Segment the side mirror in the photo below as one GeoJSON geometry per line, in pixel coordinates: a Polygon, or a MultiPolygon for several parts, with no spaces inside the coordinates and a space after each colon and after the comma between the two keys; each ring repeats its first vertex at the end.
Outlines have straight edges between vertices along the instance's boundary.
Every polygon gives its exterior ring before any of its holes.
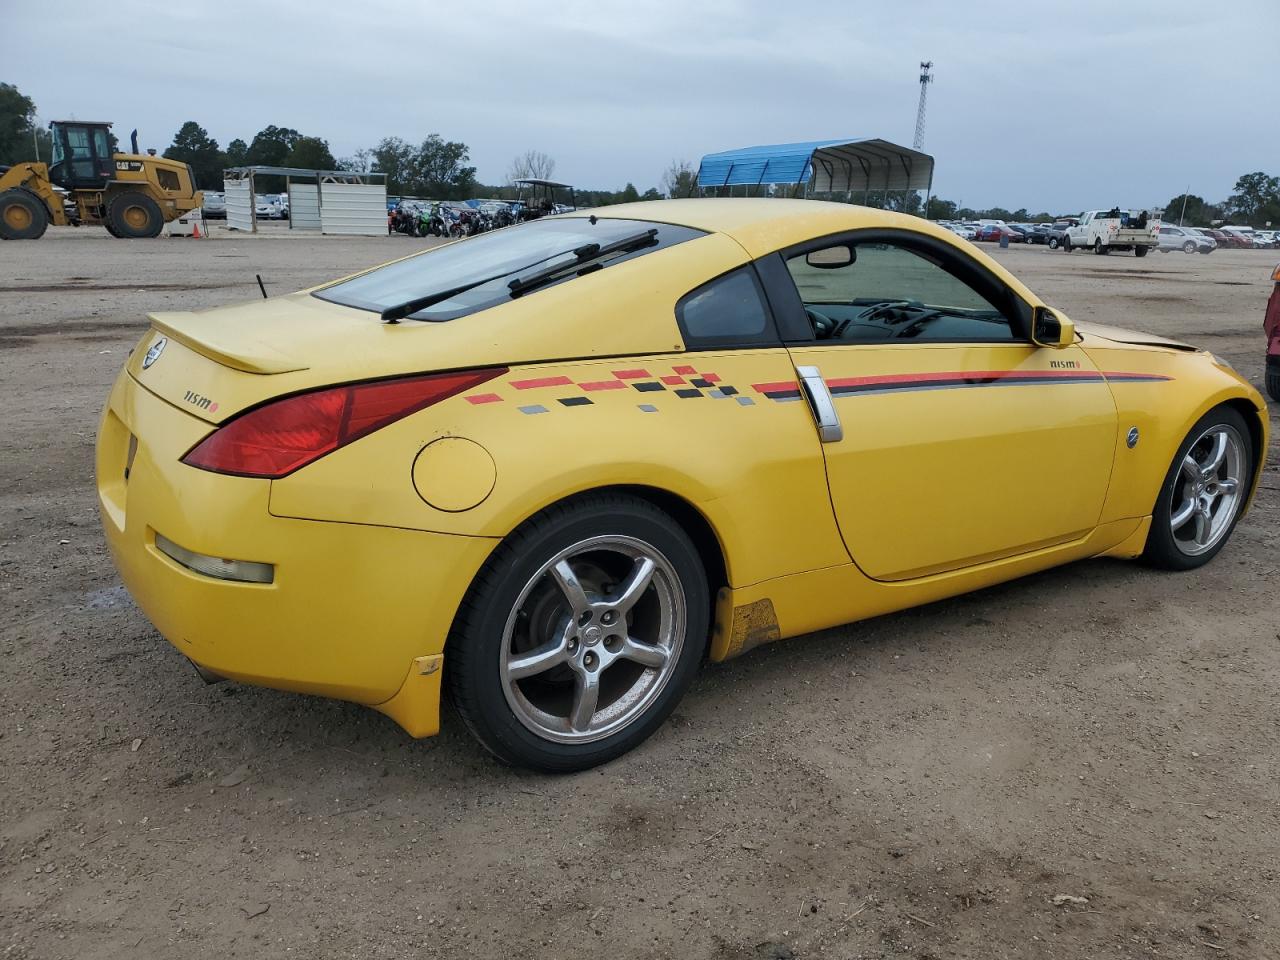
{"type": "Polygon", "coordinates": [[[856,261],[856,251],[852,246],[841,244],[812,251],[806,254],[806,265],[818,269],[836,269],[848,266],[856,261]]]}
{"type": "Polygon", "coordinates": [[[1037,345],[1055,348],[1063,348],[1073,345],[1075,341],[1075,331],[1074,324],[1068,318],[1060,316],[1046,306],[1035,306],[1032,312],[1032,339],[1037,345]]]}

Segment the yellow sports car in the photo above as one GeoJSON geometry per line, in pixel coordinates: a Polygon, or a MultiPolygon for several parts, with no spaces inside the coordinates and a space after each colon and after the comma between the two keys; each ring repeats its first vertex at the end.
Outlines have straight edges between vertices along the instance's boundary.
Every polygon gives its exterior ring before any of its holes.
{"type": "Polygon", "coordinates": [[[479,741],[504,761],[555,772],[604,763],[646,739],[672,710],[705,658],[720,661],[768,642],[931,601],[1089,556],[1139,557],[1171,570],[1198,567],[1219,552],[1252,496],[1268,428],[1262,396],[1215,356],[1172,341],[1117,329],[1076,327],[973,246],[922,219],[847,205],[798,200],[692,199],[619,206],[531,222],[440,247],[310,291],[199,313],[158,313],[113,386],[97,441],[97,485],[107,541],[125,584],[160,631],[207,676],[353,700],[385,712],[414,737],[437,732],[442,688],[479,741]]]}

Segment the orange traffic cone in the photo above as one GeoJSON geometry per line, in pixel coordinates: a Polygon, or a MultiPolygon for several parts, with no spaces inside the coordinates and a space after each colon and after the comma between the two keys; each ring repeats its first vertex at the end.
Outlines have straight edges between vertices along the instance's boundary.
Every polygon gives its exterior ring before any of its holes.
{"type": "Polygon", "coordinates": [[[200,230],[198,222],[193,222],[193,231],[191,235],[193,239],[198,239],[202,237],[200,230]]]}

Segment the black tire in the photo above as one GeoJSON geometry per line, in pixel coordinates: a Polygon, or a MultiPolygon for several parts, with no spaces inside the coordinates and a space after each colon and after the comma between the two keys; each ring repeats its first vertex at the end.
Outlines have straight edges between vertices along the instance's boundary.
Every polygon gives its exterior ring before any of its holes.
{"type": "Polygon", "coordinates": [[[103,225],[106,230],[113,238],[120,238],[120,234],[115,229],[110,222],[104,220],[103,225]]]}
{"type": "Polygon", "coordinates": [[[107,211],[106,221],[113,236],[126,239],[152,238],[161,235],[164,223],[164,218],[159,206],[154,200],[142,193],[134,191],[120,193],[110,201],[107,211]]]}
{"type": "MultiPolygon", "coordinates": [[[[615,758],[639,745],[663,723],[691,684],[707,649],[712,605],[705,572],[698,551],[686,533],[670,516],[645,500],[621,495],[596,493],[550,507],[524,523],[500,544],[477,576],[459,610],[447,641],[445,682],[456,709],[476,739],[503,762],[546,772],[570,772],[590,768],[615,758]],[[594,537],[630,538],[666,561],[674,575],[670,595],[683,598],[685,630],[665,678],[632,719],[615,732],[586,742],[560,742],[540,733],[518,715],[508,698],[503,672],[508,623],[520,624],[532,605],[535,610],[524,623],[569,624],[568,606],[554,590],[546,617],[536,615],[536,584],[544,583],[540,571],[562,552],[594,537]],[[532,590],[522,606],[516,607],[527,588],[532,590]]],[[[567,691],[572,701],[573,672],[562,664],[560,678],[543,674],[528,679],[550,685],[533,690],[567,691]]],[[[579,647],[584,657],[591,657],[586,632],[579,647]]],[[[599,674],[604,678],[613,667],[606,666],[599,674]]],[[[528,652],[527,647],[516,646],[516,652],[528,652]]],[[[646,586],[646,597],[657,588],[646,586]]],[[[552,636],[562,628],[551,626],[552,636]]]]}
{"type": "Polygon", "coordinates": [[[1273,401],[1280,403],[1280,365],[1273,366],[1269,366],[1265,374],[1265,384],[1267,393],[1273,401]]]}
{"type": "Polygon", "coordinates": [[[0,193],[0,238],[16,240],[27,239],[39,239],[45,232],[49,224],[49,214],[43,203],[28,190],[21,188],[13,188],[0,193]]]}
{"type": "Polygon", "coordinates": [[[1061,249],[1067,253],[1072,253],[1072,244],[1069,236],[1063,238],[1061,249]]]}
{"type": "Polygon", "coordinates": [[[1092,248],[1095,255],[1107,255],[1109,252],[1109,247],[1103,244],[1099,237],[1095,241],[1092,248]]]}
{"type": "Polygon", "coordinates": [[[1183,245],[1182,250],[1187,254],[1193,254],[1196,250],[1196,244],[1192,241],[1188,240],[1183,245]]]}
{"type": "Polygon", "coordinates": [[[1144,246],[1135,246],[1134,251],[1135,257],[1141,258],[1146,256],[1149,251],[1149,248],[1144,246]]]}
{"type": "Polygon", "coordinates": [[[1054,237],[1050,237],[1047,241],[1047,246],[1051,249],[1055,250],[1059,248],[1060,242],[1058,238],[1054,237]]]}
{"type": "Polygon", "coordinates": [[[1142,558],[1149,565],[1164,569],[1182,571],[1198,568],[1209,562],[1228,541],[1243,511],[1256,468],[1252,437],[1243,416],[1230,406],[1220,406],[1211,410],[1198,420],[1181,443],[1165,477],[1153,511],[1151,528],[1142,558]],[[1240,479],[1236,512],[1225,532],[1212,547],[1200,554],[1190,555],[1178,547],[1171,528],[1172,502],[1184,459],[1198,438],[1208,429],[1216,425],[1228,425],[1238,433],[1243,451],[1243,475],[1240,479]]]}

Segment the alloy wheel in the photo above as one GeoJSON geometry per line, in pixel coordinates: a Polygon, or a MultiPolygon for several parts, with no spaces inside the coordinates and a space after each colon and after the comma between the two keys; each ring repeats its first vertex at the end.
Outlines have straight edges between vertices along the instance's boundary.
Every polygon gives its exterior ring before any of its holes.
{"type": "Polygon", "coordinates": [[[1243,501],[1246,463],[1244,441],[1234,426],[1220,423],[1209,427],[1192,443],[1175,476],[1169,523],[1174,543],[1186,556],[1197,556],[1213,548],[1228,532],[1243,501]]]}
{"type": "Polygon", "coordinates": [[[596,536],[566,548],[542,565],[523,588],[506,623],[500,654],[500,675],[506,701],[521,724],[542,738],[561,743],[585,743],[609,737],[643,716],[669,681],[679,659],[686,628],[684,592],[673,566],[656,548],[634,537],[596,536]]]}

